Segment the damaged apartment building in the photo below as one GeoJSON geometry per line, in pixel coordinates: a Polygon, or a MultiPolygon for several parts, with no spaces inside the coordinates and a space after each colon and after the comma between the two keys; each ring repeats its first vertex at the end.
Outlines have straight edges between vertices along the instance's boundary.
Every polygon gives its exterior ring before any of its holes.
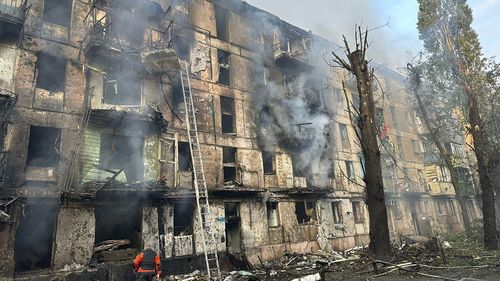
{"type": "MultiPolygon", "coordinates": [[[[350,76],[326,66],[321,55],[337,48],[335,44],[283,21],[276,16],[240,1],[175,0],[0,0],[0,29],[1,175],[0,249],[4,257],[0,263],[0,277],[27,280],[33,276],[71,280],[84,276],[98,280],[123,280],[131,270],[130,262],[140,249],[151,248],[161,255],[166,274],[192,270],[200,265],[199,258],[203,253],[201,229],[196,209],[193,155],[186,115],[191,112],[183,97],[186,87],[180,74],[186,66],[194,102],[197,131],[210,203],[211,222],[218,252],[253,264],[279,258],[286,252],[304,252],[342,250],[368,243],[368,214],[364,203],[363,160],[347,109],[347,104],[356,104],[356,93],[350,76]],[[342,89],[342,80],[346,81],[346,95],[342,89]]],[[[384,66],[378,66],[379,96],[385,88],[385,98],[377,104],[384,158],[383,167],[391,234],[395,240],[399,235],[428,234],[441,230],[442,224],[457,224],[449,230],[461,229],[454,193],[446,193],[445,205],[440,205],[443,190],[432,188],[425,175],[424,153],[412,110],[405,95],[405,78],[384,66]]]]}

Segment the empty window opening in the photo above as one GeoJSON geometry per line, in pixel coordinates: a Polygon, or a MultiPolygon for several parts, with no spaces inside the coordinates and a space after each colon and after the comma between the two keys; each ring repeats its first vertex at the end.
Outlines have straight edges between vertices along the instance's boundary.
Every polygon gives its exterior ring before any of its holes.
{"type": "Polygon", "coordinates": [[[234,182],[236,179],[236,148],[228,147],[223,147],[223,174],[224,183],[229,182],[234,182]]]}
{"type": "Polygon", "coordinates": [[[60,150],[61,129],[48,127],[31,126],[30,129],[27,162],[26,166],[35,167],[50,167],[57,168],[59,164],[60,150]]]}
{"type": "Polygon", "coordinates": [[[355,171],[354,170],[354,166],[352,161],[345,161],[346,170],[345,173],[345,177],[346,175],[349,179],[354,180],[356,179],[355,171]]]}
{"type": "Polygon", "coordinates": [[[293,175],[296,177],[305,177],[307,173],[306,168],[301,160],[301,158],[295,154],[292,154],[292,167],[293,175]]]}
{"type": "Polygon", "coordinates": [[[180,112],[184,112],[185,109],[183,91],[182,84],[180,80],[175,80],[177,81],[173,83],[172,88],[172,104],[174,111],[178,113],[180,112]]]}
{"type": "Polygon", "coordinates": [[[219,39],[227,41],[228,39],[228,17],[229,13],[228,10],[218,5],[215,6],[215,10],[216,30],[217,36],[219,39]]]}
{"type": "Polygon", "coordinates": [[[339,201],[334,201],[336,202],[331,202],[331,203],[333,218],[334,223],[338,224],[342,224],[344,222],[342,213],[341,202],[339,201]]]}
{"type": "Polygon", "coordinates": [[[109,240],[129,240],[131,243],[120,247],[123,248],[140,249],[142,238],[141,240],[142,209],[141,205],[128,202],[119,205],[116,203],[112,205],[99,205],[95,207],[95,215],[96,219],[95,226],[95,241],[96,245],[109,240]]]}
{"type": "Polygon", "coordinates": [[[240,204],[237,202],[224,202],[225,216],[225,224],[226,244],[226,248],[228,252],[233,253],[239,253],[242,251],[241,246],[241,235],[239,210],[240,204]]]}
{"type": "Polygon", "coordinates": [[[67,27],[70,27],[72,8],[72,0],[44,0],[43,21],[67,27]]]}
{"type": "Polygon", "coordinates": [[[268,226],[271,227],[275,227],[279,226],[278,204],[278,203],[279,202],[268,202],[267,205],[267,210],[268,226]]]}
{"type": "Polygon", "coordinates": [[[190,40],[184,37],[183,37],[179,34],[178,34],[172,38],[172,45],[176,52],[176,54],[181,60],[190,61],[190,51],[191,47],[190,40]]]}
{"type": "Polygon", "coordinates": [[[230,53],[227,52],[222,50],[218,50],[218,56],[219,74],[218,83],[223,85],[230,86],[231,82],[230,75],[230,53]]]}
{"type": "Polygon", "coordinates": [[[174,236],[191,235],[193,234],[193,222],[194,206],[192,202],[183,202],[179,203],[174,203],[174,236]]]}
{"type": "Polygon", "coordinates": [[[316,219],[316,203],[314,202],[295,202],[295,212],[297,220],[299,224],[308,223],[316,219]]]}
{"type": "Polygon", "coordinates": [[[42,53],[39,53],[37,57],[36,67],[37,71],[37,75],[36,86],[38,88],[44,89],[50,92],[63,92],[65,87],[66,65],[66,60],[62,59],[62,58],[42,53]]]}
{"type": "Polygon", "coordinates": [[[353,203],[352,201],[353,214],[355,223],[360,223],[364,222],[364,210],[361,202],[359,201],[354,201],[353,203]]]}
{"type": "Polygon", "coordinates": [[[57,212],[55,207],[37,206],[24,206],[23,211],[20,217],[20,221],[15,236],[14,248],[15,272],[23,272],[41,269],[50,268],[52,261],[52,251],[54,231],[54,226],[57,212]]]}
{"type": "Polygon", "coordinates": [[[276,169],[275,156],[273,152],[265,151],[262,152],[263,166],[264,170],[264,174],[269,175],[275,175],[276,173],[276,169]]]}
{"type": "Polygon", "coordinates": [[[237,202],[227,202],[225,203],[224,204],[225,214],[226,222],[236,219],[240,220],[239,219],[239,203],[237,202]]]}
{"type": "Polygon", "coordinates": [[[191,171],[192,169],[192,161],[191,156],[190,147],[188,142],[178,142],[178,167],[179,171],[183,172],[186,171],[191,171]]]}
{"type": "Polygon", "coordinates": [[[100,164],[103,168],[117,171],[122,169],[128,182],[142,181],[144,174],[143,147],[144,141],[142,137],[136,137],[111,134],[101,134],[100,153],[100,164]]]}
{"type": "Polygon", "coordinates": [[[360,166],[361,178],[363,178],[364,179],[366,171],[365,164],[365,160],[363,155],[361,155],[359,156],[360,166]]]}
{"type": "Polygon", "coordinates": [[[225,97],[221,96],[220,98],[221,114],[221,123],[222,133],[235,133],[235,122],[234,115],[235,107],[235,103],[233,98],[225,97]]]}
{"type": "Polygon", "coordinates": [[[118,105],[140,105],[141,101],[141,80],[135,67],[129,62],[114,60],[108,60],[107,71],[107,75],[104,80],[104,103],[118,105]]]}

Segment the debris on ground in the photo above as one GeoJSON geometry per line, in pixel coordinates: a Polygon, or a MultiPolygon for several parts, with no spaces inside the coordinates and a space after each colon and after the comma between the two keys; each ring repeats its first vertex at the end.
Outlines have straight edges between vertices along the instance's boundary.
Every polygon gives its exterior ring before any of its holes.
{"type": "MultiPolygon", "coordinates": [[[[500,275],[500,251],[484,251],[481,242],[481,234],[469,237],[464,234],[452,234],[444,236],[428,237],[415,235],[400,237],[400,243],[393,243],[392,248],[393,254],[389,260],[381,260],[373,258],[366,247],[357,247],[343,251],[318,252],[302,254],[287,252],[279,259],[271,262],[261,261],[259,265],[247,270],[222,271],[222,280],[227,281],[285,280],[290,281],[345,280],[454,280],[460,281],[473,280],[477,281],[486,280],[497,280],[500,275]]],[[[202,272],[198,271],[189,275],[177,276],[168,280],[181,280],[185,281],[200,280],[206,280],[202,272]]]]}

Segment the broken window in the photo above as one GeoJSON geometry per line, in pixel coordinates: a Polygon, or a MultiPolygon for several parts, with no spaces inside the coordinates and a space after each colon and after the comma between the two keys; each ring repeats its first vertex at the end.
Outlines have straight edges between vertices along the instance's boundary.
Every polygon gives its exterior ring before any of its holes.
{"type": "Polygon", "coordinates": [[[360,223],[364,222],[364,210],[361,202],[359,201],[354,201],[353,203],[352,201],[353,214],[355,223],[360,223]]]}
{"type": "Polygon", "coordinates": [[[229,13],[227,9],[222,7],[218,5],[215,5],[215,11],[216,29],[217,37],[222,40],[227,41],[228,39],[228,26],[227,21],[228,23],[228,17],[229,13]]]}
{"type": "Polygon", "coordinates": [[[278,206],[278,202],[268,202],[267,205],[267,210],[268,226],[271,227],[275,227],[279,226],[278,206]]]}
{"type": "Polygon", "coordinates": [[[129,62],[108,59],[107,74],[104,80],[104,103],[118,105],[140,105],[141,101],[141,80],[138,74],[138,70],[129,62]]]}
{"type": "Polygon", "coordinates": [[[37,60],[36,64],[37,74],[36,87],[39,88],[44,89],[50,92],[64,92],[65,87],[66,67],[66,60],[62,58],[42,53],[37,54],[37,60]]]}
{"type": "Polygon", "coordinates": [[[223,85],[230,86],[231,82],[230,75],[230,53],[227,52],[222,50],[218,50],[217,52],[218,56],[219,74],[218,83],[223,85]]]}
{"type": "Polygon", "coordinates": [[[175,80],[177,81],[173,83],[172,88],[172,102],[173,110],[178,113],[183,112],[185,108],[182,84],[180,80],[175,80]]]}
{"type": "Polygon", "coordinates": [[[295,202],[295,213],[299,224],[308,223],[316,219],[316,203],[314,202],[295,202]]]}
{"type": "Polygon", "coordinates": [[[223,204],[225,205],[224,206],[225,211],[226,223],[229,219],[229,221],[234,218],[238,218],[239,220],[239,203],[235,202],[227,202],[223,204]]]}
{"type": "Polygon", "coordinates": [[[301,164],[301,158],[294,154],[292,154],[292,167],[293,175],[296,177],[305,177],[307,173],[305,170],[306,169],[299,164],[300,162],[301,164]]]}
{"type": "Polygon", "coordinates": [[[235,109],[234,106],[235,106],[233,98],[225,97],[221,96],[220,98],[221,114],[221,121],[222,133],[235,133],[234,114],[235,109]]]}
{"type": "Polygon", "coordinates": [[[266,151],[262,151],[262,155],[264,172],[265,175],[272,175],[276,174],[275,160],[274,153],[272,152],[266,151]]]}
{"type": "Polygon", "coordinates": [[[179,203],[174,203],[174,236],[189,235],[193,235],[193,216],[194,206],[192,202],[183,202],[179,203]]]}
{"type": "Polygon", "coordinates": [[[223,147],[223,174],[224,183],[228,182],[232,182],[235,181],[236,177],[236,148],[230,147],[223,147]]]}
{"type": "Polygon", "coordinates": [[[19,225],[15,234],[14,247],[15,272],[23,272],[41,269],[50,268],[52,261],[52,250],[54,235],[54,226],[56,219],[56,207],[36,206],[29,205],[24,207],[20,219],[19,225]]]}
{"type": "Polygon", "coordinates": [[[141,245],[142,206],[135,201],[131,200],[120,204],[115,203],[111,205],[97,205],[95,208],[95,243],[98,244],[108,240],[129,240],[131,244],[124,245],[123,248],[130,248],[139,249],[141,245]]]}
{"type": "Polygon", "coordinates": [[[114,134],[101,134],[100,153],[100,164],[102,168],[117,171],[121,169],[125,175],[128,182],[133,182],[142,180],[144,175],[143,150],[144,141],[142,137],[118,135],[114,134]]]}
{"type": "Polygon", "coordinates": [[[72,8],[72,0],[44,0],[43,17],[43,21],[67,27],[70,27],[72,8]]]}
{"type": "MultiPolygon", "coordinates": [[[[191,46],[190,39],[184,37],[183,38],[181,34],[175,34],[177,35],[172,38],[172,45],[176,52],[176,55],[182,60],[186,61],[190,61],[190,52],[191,46]]],[[[178,21],[181,18],[177,18],[178,21]]]]}
{"type": "Polygon", "coordinates": [[[365,160],[363,155],[360,155],[359,158],[360,164],[361,178],[363,178],[364,179],[366,171],[365,168],[365,160]]]}
{"type": "Polygon", "coordinates": [[[27,162],[26,166],[35,167],[52,167],[56,168],[59,164],[60,148],[61,129],[48,127],[31,126],[30,129],[27,162]]]}
{"type": "Polygon", "coordinates": [[[178,142],[178,167],[179,171],[191,171],[192,169],[192,161],[191,156],[190,147],[188,142],[178,142]]]}
{"type": "Polygon", "coordinates": [[[354,170],[354,166],[352,161],[345,161],[346,171],[346,175],[349,179],[354,180],[356,179],[355,171],[354,170]]]}
{"type": "Polygon", "coordinates": [[[333,201],[335,202],[331,202],[331,203],[333,218],[334,223],[339,224],[343,223],[343,217],[341,205],[341,201],[333,201]]]}

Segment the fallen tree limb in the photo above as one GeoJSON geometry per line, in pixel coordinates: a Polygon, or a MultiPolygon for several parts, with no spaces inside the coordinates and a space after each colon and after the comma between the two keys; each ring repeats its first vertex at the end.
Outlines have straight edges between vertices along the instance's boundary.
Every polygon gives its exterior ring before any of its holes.
{"type": "MultiPolygon", "coordinates": [[[[410,265],[403,266],[380,260],[374,260],[374,263],[380,263],[385,265],[394,266],[399,269],[416,274],[423,276],[435,278],[444,280],[457,281],[460,279],[451,278],[443,276],[434,275],[420,272],[414,269],[409,269],[405,267],[409,267],[410,265]]],[[[412,266],[416,266],[416,264],[411,264],[412,266]]]]}
{"type": "Polygon", "coordinates": [[[420,264],[417,266],[433,269],[458,269],[475,268],[485,268],[490,267],[490,265],[486,265],[470,266],[453,266],[447,267],[433,266],[421,264],[420,264]]]}

